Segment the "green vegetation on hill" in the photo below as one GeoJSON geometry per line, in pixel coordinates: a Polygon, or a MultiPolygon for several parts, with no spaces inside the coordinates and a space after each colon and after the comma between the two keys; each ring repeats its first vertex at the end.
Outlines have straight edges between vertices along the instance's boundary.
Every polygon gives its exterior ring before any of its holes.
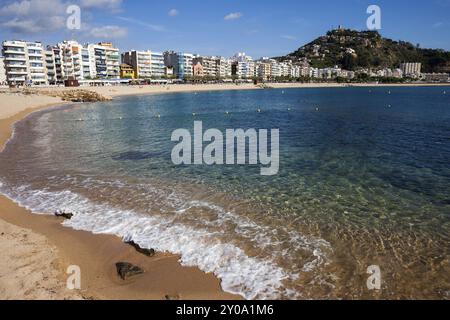
{"type": "Polygon", "coordinates": [[[310,63],[312,67],[324,68],[336,65],[348,70],[356,70],[362,68],[397,68],[403,62],[422,62],[422,72],[450,72],[450,52],[437,49],[423,49],[418,45],[414,45],[410,43],[402,41],[396,41],[382,37],[377,31],[358,31],[346,29],[337,29],[328,32],[325,36],[322,36],[284,57],[277,57],[279,61],[290,59],[294,61],[298,61],[306,58],[310,63]]]}

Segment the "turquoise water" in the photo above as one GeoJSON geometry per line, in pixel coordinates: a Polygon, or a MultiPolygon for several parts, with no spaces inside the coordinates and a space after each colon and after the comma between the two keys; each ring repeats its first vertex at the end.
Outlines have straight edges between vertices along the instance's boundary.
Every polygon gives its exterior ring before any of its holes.
{"type": "Polygon", "coordinates": [[[440,87],[414,88],[347,88],[268,90],[183,93],[119,98],[112,102],[89,104],[34,114],[17,126],[14,139],[0,156],[0,191],[36,212],[52,212],[60,208],[76,213],[74,219],[65,224],[74,228],[132,238],[143,246],[181,254],[183,264],[199,266],[203,271],[215,273],[222,281],[222,287],[227,291],[240,294],[249,299],[258,298],[442,298],[450,298],[449,236],[450,225],[450,98],[440,87]],[[260,176],[260,166],[174,166],[171,161],[171,151],[175,144],[169,140],[174,129],[183,128],[193,131],[194,121],[202,121],[204,129],[215,128],[222,130],[235,128],[280,129],[280,172],[274,176],[260,176]],[[379,265],[382,272],[382,290],[377,292],[367,290],[367,269],[371,265],[379,265]]]}

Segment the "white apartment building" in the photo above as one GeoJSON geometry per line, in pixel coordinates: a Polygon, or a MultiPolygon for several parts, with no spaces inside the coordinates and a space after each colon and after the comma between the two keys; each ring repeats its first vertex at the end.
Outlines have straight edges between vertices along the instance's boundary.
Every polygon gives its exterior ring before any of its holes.
{"type": "Polygon", "coordinates": [[[6,77],[8,82],[22,85],[28,83],[41,85],[47,83],[47,77],[45,69],[45,57],[43,48],[41,42],[10,41],[4,41],[2,50],[4,57],[4,65],[6,72],[6,77]]]}
{"type": "MultiPolygon", "coordinates": [[[[89,66],[90,78],[109,79],[116,79],[120,78],[120,62],[119,49],[113,47],[112,43],[108,42],[105,42],[97,44],[87,44],[83,46],[84,64],[87,64],[89,60],[89,66]]],[[[89,68],[85,67],[84,69],[84,73],[87,74],[89,68]]]]}
{"type": "Polygon", "coordinates": [[[165,76],[166,72],[166,68],[164,62],[164,54],[160,52],[157,52],[151,51],[151,69],[152,77],[159,79],[163,78],[165,76]]]}
{"type": "Polygon", "coordinates": [[[48,84],[46,71],[45,64],[45,56],[43,47],[40,42],[26,42],[27,48],[30,79],[33,84],[43,85],[48,84]]]}
{"type": "Polygon", "coordinates": [[[112,43],[106,42],[102,43],[98,43],[99,46],[104,48],[105,50],[106,72],[106,78],[112,79],[116,79],[120,78],[120,60],[119,49],[113,47],[112,43]]]}
{"type": "Polygon", "coordinates": [[[136,60],[137,66],[136,73],[138,78],[145,79],[150,78],[152,77],[151,56],[151,52],[149,51],[145,51],[143,52],[137,52],[137,56],[136,60]]]}
{"type": "Polygon", "coordinates": [[[59,52],[61,63],[61,76],[62,80],[72,79],[77,80],[85,80],[84,66],[84,62],[83,58],[82,53],[83,46],[75,41],[64,41],[56,45],[60,49],[59,52]]]}
{"type": "MultiPolygon", "coordinates": [[[[97,79],[95,78],[103,79],[107,78],[108,72],[107,74],[106,53],[106,49],[102,46],[95,44],[89,44],[85,45],[88,50],[91,62],[91,67],[93,70],[92,78],[97,79]]],[[[120,65],[119,67],[119,73],[120,71],[120,65]]]]}
{"type": "Polygon", "coordinates": [[[404,75],[409,76],[415,77],[419,77],[421,73],[421,69],[422,65],[421,63],[413,63],[409,62],[407,63],[403,63],[400,65],[400,69],[401,69],[404,75]]]}
{"type": "Polygon", "coordinates": [[[289,62],[281,62],[280,65],[281,72],[281,76],[286,77],[290,77],[291,75],[291,63],[289,62]]]}
{"type": "Polygon", "coordinates": [[[232,61],[229,59],[222,57],[217,57],[217,77],[225,79],[230,78],[231,78],[232,74],[232,61]]]}
{"type": "Polygon", "coordinates": [[[252,58],[253,57],[248,56],[244,53],[238,53],[233,56],[232,61],[233,59],[233,75],[237,76],[239,78],[251,78],[255,77],[255,63],[252,58]]]}
{"type": "Polygon", "coordinates": [[[4,65],[4,58],[0,56],[0,85],[4,84],[6,81],[7,80],[6,75],[6,71],[4,65]]]}
{"type": "MultiPolygon", "coordinates": [[[[48,47],[48,51],[53,51],[54,62],[55,66],[56,80],[60,82],[68,79],[85,80],[98,78],[102,79],[107,78],[119,78],[120,72],[119,49],[113,47],[111,43],[90,44],[82,45],[76,41],[64,41],[53,47],[48,47]]],[[[50,59],[50,53],[48,53],[48,59],[50,59]]]]}
{"type": "Polygon", "coordinates": [[[281,77],[283,74],[283,70],[281,65],[276,60],[272,59],[270,59],[269,62],[271,66],[271,77],[274,78],[281,77]]]}
{"type": "Polygon", "coordinates": [[[319,78],[319,69],[317,68],[309,68],[309,77],[314,78],[319,78]]]}
{"type": "Polygon", "coordinates": [[[290,76],[293,78],[297,78],[302,77],[302,67],[297,65],[292,65],[291,68],[290,72],[290,76]]]}

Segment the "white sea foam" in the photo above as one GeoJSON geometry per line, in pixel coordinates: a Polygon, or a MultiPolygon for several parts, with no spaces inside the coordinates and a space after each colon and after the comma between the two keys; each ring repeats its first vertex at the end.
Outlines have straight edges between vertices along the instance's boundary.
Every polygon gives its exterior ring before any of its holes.
{"type": "MultiPolygon", "coordinates": [[[[172,218],[143,214],[105,204],[97,204],[82,196],[69,191],[51,192],[43,190],[34,190],[27,186],[15,188],[8,188],[3,185],[0,190],[20,205],[36,213],[51,212],[59,209],[74,213],[74,217],[64,222],[65,226],[78,230],[90,231],[96,234],[112,234],[134,242],[145,248],[153,248],[158,251],[179,254],[181,258],[180,263],[185,266],[195,266],[208,273],[214,273],[221,281],[222,288],[226,291],[234,294],[238,294],[247,299],[259,299],[296,298],[301,297],[301,293],[286,288],[282,283],[286,280],[296,280],[299,275],[285,270],[269,260],[263,260],[249,256],[240,248],[234,244],[221,242],[212,232],[202,229],[198,229],[178,223],[174,223],[172,218]]],[[[178,215],[193,207],[208,207],[218,214],[217,224],[231,219],[243,232],[247,229],[264,235],[269,231],[248,219],[242,218],[215,205],[207,202],[190,201],[186,203],[184,207],[178,210],[178,215]]],[[[325,258],[320,249],[316,248],[314,254],[318,258],[304,265],[304,270],[309,270],[321,264],[325,258]]],[[[299,237],[301,245],[314,245],[299,237]]]]}

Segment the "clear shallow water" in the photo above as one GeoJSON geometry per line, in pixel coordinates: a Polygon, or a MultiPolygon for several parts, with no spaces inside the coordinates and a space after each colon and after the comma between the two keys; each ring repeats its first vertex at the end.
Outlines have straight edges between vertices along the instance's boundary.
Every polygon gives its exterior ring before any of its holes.
{"type": "Polygon", "coordinates": [[[74,228],[132,238],[143,246],[181,254],[183,264],[197,266],[220,277],[224,289],[250,298],[450,298],[449,238],[450,218],[450,97],[437,88],[383,88],[305,89],[187,93],[119,98],[113,102],[90,104],[35,114],[17,126],[15,138],[0,156],[0,191],[36,212],[52,212],[60,208],[76,213],[74,219],[65,224],[74,228]],[[192,130],[194,120],[202,120],[204,128],[265,128],[280,128],[280,173],[271,177],[260,176],[259,166],[173,166],[170,157],[173,144],[169,139],[173,130],[180,128],[192,130]],[[378,264],[382,270],[383,289],[377,293],[366,290],[367,266],[378,264]]]}

